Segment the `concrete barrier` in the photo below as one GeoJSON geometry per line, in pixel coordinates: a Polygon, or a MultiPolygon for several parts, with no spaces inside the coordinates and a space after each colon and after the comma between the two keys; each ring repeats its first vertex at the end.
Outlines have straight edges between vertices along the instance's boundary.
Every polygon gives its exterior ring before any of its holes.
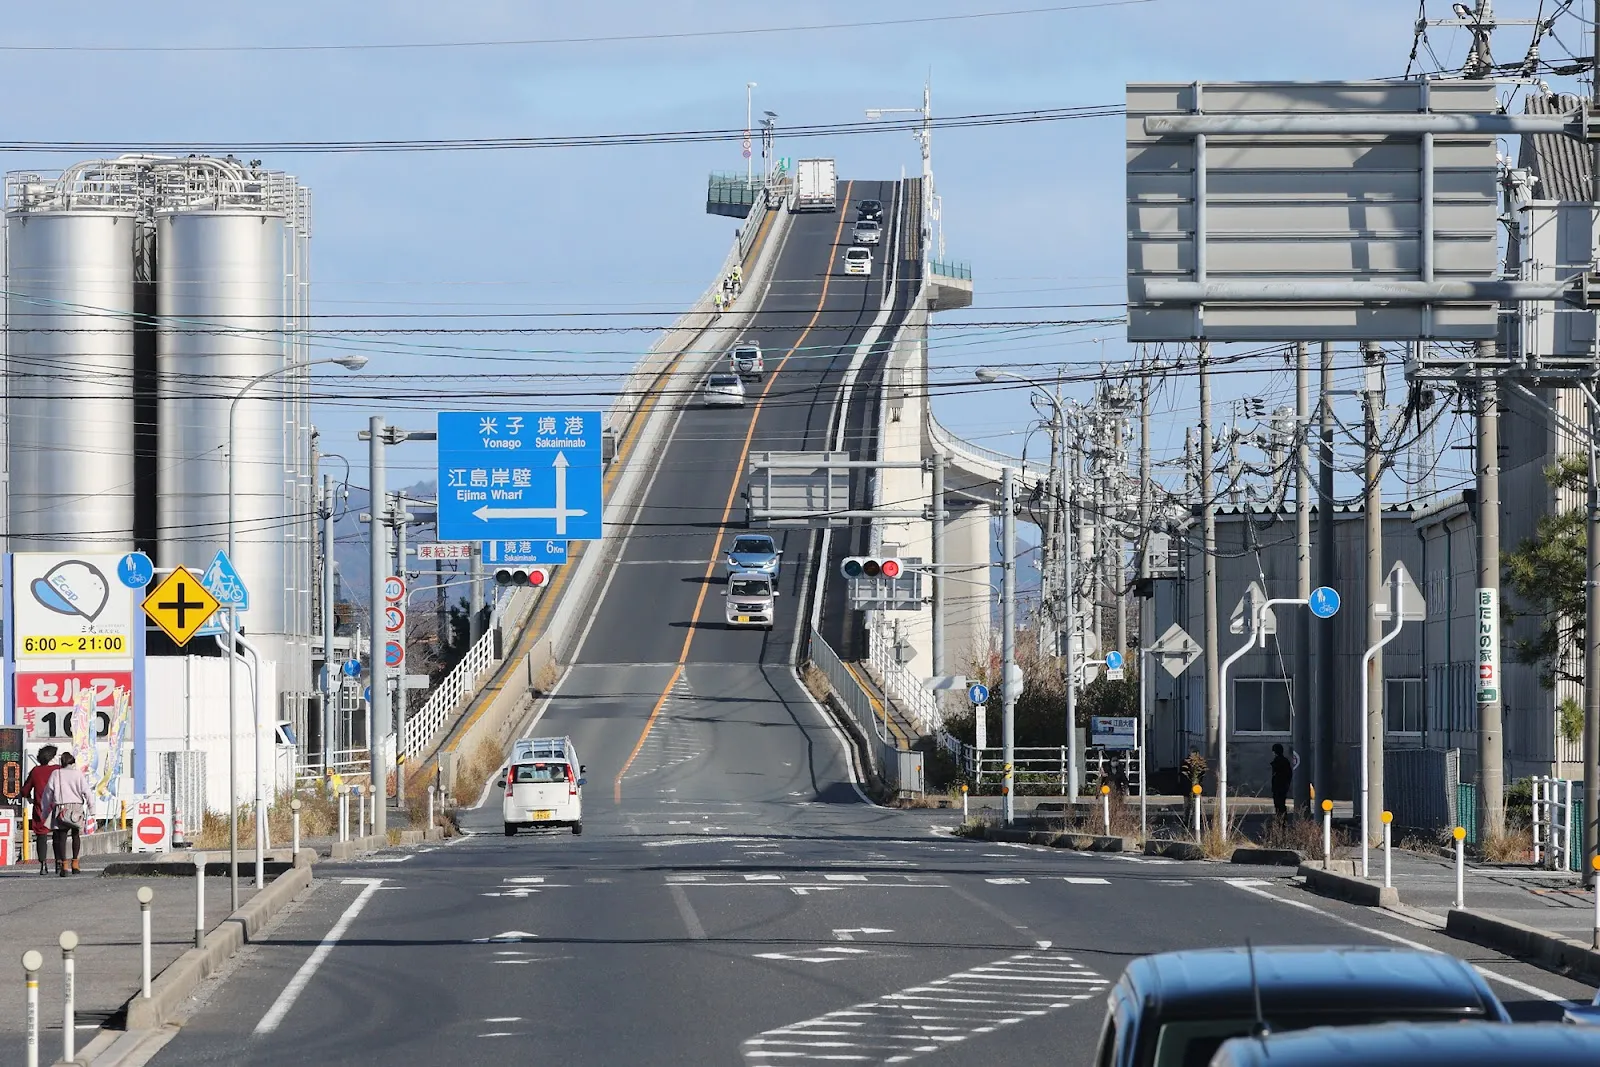
{"type": "Polygon", "coordinates": [[[1452,909],[1447,913],[1445,931],[1448,935],[1534,962],[1541,967],[1580,977],[1592,983],[1600,981],[1600,952],[1573,939],[1467,909],[1452,909]]]}
{"type": "Polygon", "coordinates": [[[1186,861],[1197,861],[1206,859],[1204,851],[1198,844],[1188,841],[1153,839],[1144,842],[1143,853],[1146,855],[1186,861]]]}
{"type": "MultiPolygon", "coordinates": [[[[1398,891],[1392,887],[1384,887],[1380,883],[1359,877],[1353,871],[1345,873],[1337,869],[1325,868],[1320,862],[1300,864],[1296,873],[1305,878],[1307,888],[1316,893],[1362,905],[1389,908],[1399,906],[1398,891]]],[[[1332,861],[1333,865],[1342,861],[1332,861]]]]}
{"type": "Polygon", "coordinates": [[[1127,852],[1129,841],[1119,836],[1108,836],[1050,830],[1036,830],[1014,826],[1010,828],[1002,827],[980,827],[978,832],[971,835],[986,840],[1001,842],[1034,844],[1049,847],[1080,851],[1111,852],[1127,852]]]}
{"type": "Polygon", "coordinates": [[[214,973],[244,944],[255,937],[280,910],[313,883],[310,866],[300,866],[286,871],[206,935],[203,947],[188,950],[152,980],[150,999],[136,993],[125,1005],[126,1028],[131,1031],[154,1029],[164,1024],[200,982],[214,973]]]}
{"type": "Polygon", "coordinates": [[[1245,847],[1235,849],[1229,861],[1236,864],[1282,866],[1298,867],[1306,861],[1298,850],[1245,847]]]}

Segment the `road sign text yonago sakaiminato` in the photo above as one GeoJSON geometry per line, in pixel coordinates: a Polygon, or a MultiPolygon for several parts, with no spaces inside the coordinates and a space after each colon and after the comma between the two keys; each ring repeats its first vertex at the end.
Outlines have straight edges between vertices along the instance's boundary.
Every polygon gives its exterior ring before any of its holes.
{"type": "Polygon", "coordinates": [[[552,412],[445,412],[438,415],[439,536],[441,540],[583,540],[600,538],[602,522],[602,414],[594,411],[560,411],[552,412]]]}

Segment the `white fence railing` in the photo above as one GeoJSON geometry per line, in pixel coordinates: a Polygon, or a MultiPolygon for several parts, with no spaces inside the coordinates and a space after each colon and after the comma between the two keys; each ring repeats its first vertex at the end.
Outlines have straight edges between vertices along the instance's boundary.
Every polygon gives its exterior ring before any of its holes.
{"type": "Polygon", "coordinates": [[[475,693],[475,682],[500,662],[494,658],[495,628],[491,625],[431,694],[416,713],[407,717],[400,753],[409,759],[423,751],[447,724],[461,703],[475,693]]]}
{"type": "MultiPolygon", "coordinates": [[[[1062,747],[1019,747],[1014,749],[1017,786],[1053,788],[1064,796],[1068,782],[1068,749],[1062,747]]],[[[1140,791],[1137,750],[1116,750],[1093,748],[1084,753],[1084,786],[1093,794],[1101,783],[1122,785],[1128,792],[1136,794],[1140,791]]],[[[1003,748],[999,746],[978,747],[966,744],[942,729],[938,735],[940,747],[949,754],[970,781],[995,785],[1002,783],[1004,767],[1003,748]]]]}
{"type": "Polygon", "coordinates": [[[1582,851],[1581,841],[1575,841],[1574,781],[1535,775],[1531,779],[1532,805],[1533,860],[1537,863],[1559,870],[1578,870],[1577,857],[1582,851]]]}
{"type": "Polygon", "coordinates": [[[935,447],[957,459],[967,459],[966,465],[995,478],[999,477],[1002,468],[1009,467],[1020,472],[1025,481],[1042,480],[1047,477],[1047,470],[1032,464],[1025,464],[1017,457],[977,445],[959,437],[939,423],[929,408],[926,414],[926,425],[931,442],[935,447]]]}
{"type": "Polygon", "coordinates": [[[895,649],[898,642],[897,626],[880,612],[870,612],[868,628],[868,665],[884,692],[907,716],[920,735],[927,735],[943,727],[943,721],[938,699],[934,693],[925,688],[915,674],[898,661],[895,649]]]}

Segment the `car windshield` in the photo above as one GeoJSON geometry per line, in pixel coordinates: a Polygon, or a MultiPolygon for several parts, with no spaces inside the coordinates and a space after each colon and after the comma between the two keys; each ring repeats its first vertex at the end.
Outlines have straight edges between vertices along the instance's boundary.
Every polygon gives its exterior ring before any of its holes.
{"type": "Polygon", "coordinates": [[[770,583],[763,579],[737,579],[730,582],[730,592],[732,596],[741,597],[765,597],[770,595],[770,583]]]}
{"type": "MultiPolygon", "coordinates": [[[[1254,1019],[1240,1017],[1229,1019],[1177,1020],[1161,1025],[1152,1067],[1208,1067],[1221,1044],[1230,1038],[1251,1034],[1254,1024],[1254,1019]]],[[[1481,1012],[1455,1014],[1371,1011],[1316,1013],[1286,1017],[1274,1013],[1268,1020],[1272,1031],[1280,1032],[1305,1029],[1316,1026],[1355,1026],[1391,1022],[1446,1021],[1461,1019],[1484,1018],[1481,1012]]]]}
{"type": "Polygon", "coordinates": [[[731,375],[717,375],[711,377],[708,384],[713,387],[730,386],[739,384],[739,379],[731,375]]]}
{"type": "Polygon", "coordinates": [[[846,254],[848,259],[859,260],[866,260],[870,259],[870,253],[864,249],[859,249],[851,248],[846,254]]]}
{"type": "Polygon", "coordinates": [[[769,538],[737,538],[731,551],[737,554],[755,554],[772,553],[774,549],[774,544],[769,538]]]}
{"type": "Polygon", "coordinates": [[[752,348],[741,348],[735,350],[735,358],[741,360],[751,360],[759,358],[760,354],[759,350],[752,348]]]}
{"type": "Polygon", "coordinates": [[[858,222],[857,227],[859,229],[868,231],[877,229],[879,225],[875,220],[866,219],[858,222]]]}
{"type": "Polygon", "coordinates": [[[549,762],[515,766],[513,770],[515,784],[533,784],[567,782],[567,765],[563,762],[549,762]]]}

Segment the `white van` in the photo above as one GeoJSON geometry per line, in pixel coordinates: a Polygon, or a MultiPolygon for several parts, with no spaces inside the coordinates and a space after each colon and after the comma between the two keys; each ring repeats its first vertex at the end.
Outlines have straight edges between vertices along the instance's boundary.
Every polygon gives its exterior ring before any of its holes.
{"type": "Polygon", "coordinates": [[[505,836],[514,836],[519,828],[569,826],[574,834],[582,834],[582,790],[586,768],[580,763],[571,738],[524,738],[514,742],[511,756],[504,774],[496,783],[505,790],[502,808],[505,836]]]}
{"type": "Polygon", "coordinates": [[[872,267],[872,254],[869,248],[857,245],[846,249],[844,254],[845,274],[850,275],[871,275],[872,267]]]}
{"type": "Polygon", "coordinates": [[[774,574],[753,571],[735,571],[728,576],[728,587],[723,594],[726,598],[725,617],[728,627],[762,627],[769,630],[773,628],[775,617],[774,599],[777,595],[774,574]]]}

